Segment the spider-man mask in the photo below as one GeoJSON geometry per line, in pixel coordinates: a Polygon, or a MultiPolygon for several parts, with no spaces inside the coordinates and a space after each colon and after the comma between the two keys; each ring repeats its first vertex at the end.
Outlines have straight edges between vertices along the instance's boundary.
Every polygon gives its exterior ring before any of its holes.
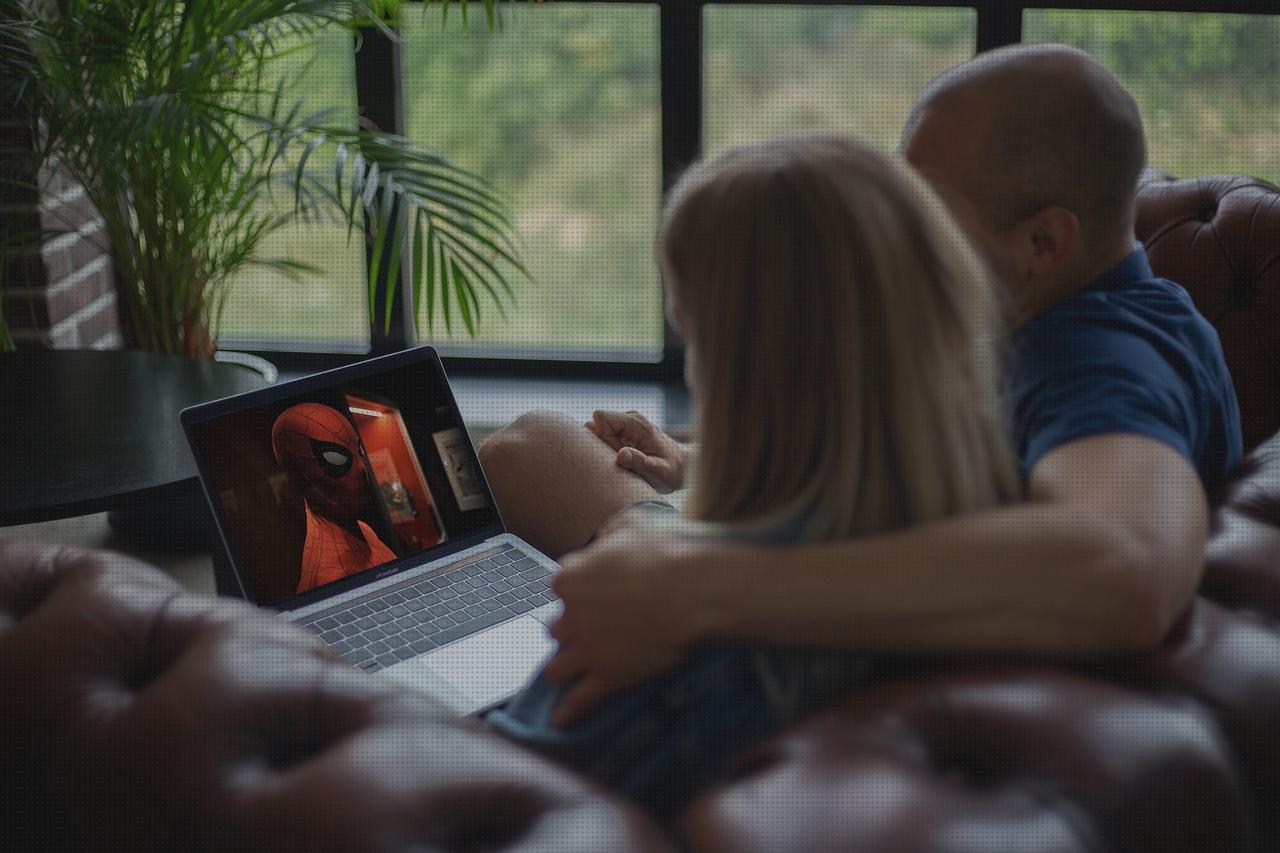
{"type": "Polygon", "coordinates": [[[305,498],[312,511],[339,523],[351,524],[369,499],[368,483],[355,429],[348,419],[331,407],[316,403],[304,403],[290,407],[277,418],[272,429],[272,444],[277,461],[300,486],[305,486],[305,498]]]}

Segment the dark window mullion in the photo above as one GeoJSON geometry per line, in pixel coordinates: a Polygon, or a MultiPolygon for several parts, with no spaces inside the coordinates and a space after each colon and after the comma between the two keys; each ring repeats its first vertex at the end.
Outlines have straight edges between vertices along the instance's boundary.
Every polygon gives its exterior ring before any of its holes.
{"type": "Polygon", "coordinates": [[[660,2],[660,81],[662,176],[664,192],[672,186],[683,170],[701,155],[702,106],[702,2],[660,2]]]}
{"type": "Polygon", "coordinates": [[[1168,0],[1021,0],[1022,9],[1049,9],[1075,11],[1112,11],[1211,14],[1240,14],[1273,15],[1280,14],[1280,3],[1275,0],[1199,0],[1194,4],[1172,2],[1168,0]]]}
{"type": "Polygon", "coordinates": [[[980,53],[996,48],[1017,43],[1021,40],[1022,18],[1023,10],[1021,4],[1002,2],[1002,0],[987,0],[976,5],[977,17],[977,40],[976,51],[980,53]]]}
{"type": "MultiPolygon", "coordinates": [[[[703,43],[702,35],[703,7],[702,2],[676,2],[659,2],[660,14],[659,48],[660,52],[660,94],[662,181],[664,197],[685,169],[700,157],[702,144],[703,99],[702,61],[703,43]]],[[[678,377],[683,371],[684,344],[667,319],[664,311],[662,320],[664,332],[661,364],[666,375],[678,377]]]]}
{"type": "MultiPolygon", "coordinates": [[[[403,135],[404,127],[401,97],[400,45],[375,28],[365,28],[359,33],[360,47],[355,56],[356,85],[361,121],[385,132],[403,135]]],[[[399,297],[392,305],[389,331],[384,325],[382,307],[386,300],[390,257],[393,247],[389,239],[384,244],[373,300],[374,311],[370,331],[370,349],[372,354],[381,354],[402,349],[413,339],[409,329],[413,319],[405,309],[406,299],[405,287],[406,271],[401,267],[399,297]]],[[[373,242],[368,240],[366,248],[366,271],[373,262],[373,242]]],[[[399,214],[399,202],[392,209],[392,222],[399,214]]],[[[373,223],[367,221],[365,234],[372,234],[373,223]]],[[[380,189],[374,208],[379,209],[382,193],[380,189]]],[[[367,278],[362,283],[362,290],[367,290],[367,278]]]]}

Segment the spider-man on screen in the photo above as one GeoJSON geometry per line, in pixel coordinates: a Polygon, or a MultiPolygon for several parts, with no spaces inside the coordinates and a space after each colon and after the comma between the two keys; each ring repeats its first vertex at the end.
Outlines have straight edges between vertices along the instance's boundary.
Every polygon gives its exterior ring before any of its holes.
{"type": "Polygon", "coordinates": [[[395,559],[396,555],[358,515],[370,502],[372,495],[356,431],[350,421],[334,408],[318,403],[302,403],[288,408],[275,420],[271,437],[276,460],[304,494],[307,527],[298,594],[395,559]]]}

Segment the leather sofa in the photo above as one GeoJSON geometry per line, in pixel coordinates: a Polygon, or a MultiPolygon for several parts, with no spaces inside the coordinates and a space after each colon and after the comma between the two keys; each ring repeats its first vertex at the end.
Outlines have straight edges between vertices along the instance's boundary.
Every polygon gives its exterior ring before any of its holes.
{"type": "Polygon", "coordinates": [[[1241,177],[1182,181],[1153,178],[1141,191],[1138,228],[1157,271],[1184,284],[1219,330],[1240,398],[1249,455],[1217,503],[1202,594],[1162,647],[1152,654],[1082,662],[967,658],[886,660],[884,679],[734,760],[718,784],[697,797],[669,836],[598,787],[331,657],[311,636],[240,602],[190,594],[160,572],[117,555],[21,544],[0,545],[0,779],[5,779],[0,844],[5,849],[184,849],[646,851],[678,846],[706,851],[918,851],[922,853],[1249,852],[1280,847],[1280,624],[1280,358],[1280,188],[1241,177]]]}

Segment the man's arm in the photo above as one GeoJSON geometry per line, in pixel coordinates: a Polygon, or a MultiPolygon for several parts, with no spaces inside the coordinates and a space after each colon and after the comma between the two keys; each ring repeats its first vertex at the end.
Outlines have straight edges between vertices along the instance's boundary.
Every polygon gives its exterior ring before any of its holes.
{"type": "Polygon", "coordinates": [[[716,582],[709,572],[700,598],[706,609],[698,628],[700,635],[897,650],[983,650],[1068,653],[1145,649],[1157,645],[1193,596],[1201,575],[1208,512],[1197,474],[1179,454],[1154,440],[1128,435],[1108,435],[1079,440],[1047,454],[1032,473],[1030,502],[860,541],[806,546],[781,554],[752,553],[748,580],[724,598],[707,587],[716,582]],[[757,584],[776,587],[777,597],[768,602],[751,589],[757,584]]]}
{"type": "Polygon", "coordinates": [[[1179,453],[1154,440],[1126,433],[1078,439],[1043,456],[1032,473],[1030,501],[863,540],[775,547],[689,541],[652,526],[626,525],[598,546],[567,558],[555,584],[567,609],[552,631],[563,644],[547,671],[552,678],[583,677],[562,705],[563,719],[574,717],[599,697],[669,668],[691,643],[718,638],[865,650],[1045,652],[1071,654],[1140,650],[1155,646],[1191,600],[1201,575],[1209,512],[1197,473],[1179,453]]]}

